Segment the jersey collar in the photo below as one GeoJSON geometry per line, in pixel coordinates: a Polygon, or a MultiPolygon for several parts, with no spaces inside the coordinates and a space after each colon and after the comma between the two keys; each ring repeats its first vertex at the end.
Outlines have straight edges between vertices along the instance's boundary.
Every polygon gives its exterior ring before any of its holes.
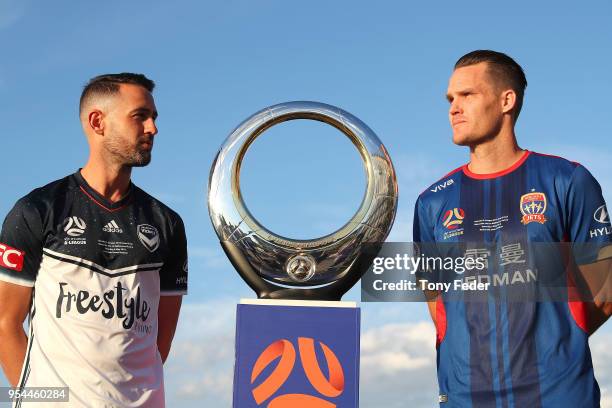
{"type": "Polygon", "coordinates": [[[474,173],[470,171],[468,167],[469,163],[464,165],[462,168],[464,174],[470,178],[479,179],[490,179],[500,177],[510,173],[514,171],[520,167],[527,159],[532,152],[526,149],[520,159],[511,166],[506,169],[493,173],[474,173]]]}
{"type": "Polygon", "coordinates": [[[94,190],[81,175],[81,168],[74,173],[74,176],[82,192],[93,202],[104,209],[111,212],[117,211],[125,207],[131,203],[133,195],[133,184],[130,182],[127,194],[120,200],[116,202],[112,202],[94,190]]]}

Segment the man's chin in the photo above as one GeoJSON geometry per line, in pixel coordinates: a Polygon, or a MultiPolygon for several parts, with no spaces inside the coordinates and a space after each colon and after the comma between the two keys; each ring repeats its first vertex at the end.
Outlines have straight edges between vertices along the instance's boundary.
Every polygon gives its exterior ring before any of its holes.
{"type": "Polygon", "coordinates": [[[142,155],[135,160],[131,161],[128,165],[131,167],[144,167],[148,165],[151,161],[151,154],[150,153],[142,155]]]}
{"type": "Polygon", "coordinates": [[[461,135],[453,134],[453,143],[459,146],[468,147],[473,147],[485,142],[491,139],[492,137],[481,136],[477,135],[471,135],[459,134],[461,135]]]}
{"type": "Polygon", "coordinates": [[[470,138],[464,135],[458,135],[454,134],[453,137],[453,143],[459,146],[469,146],[472,144],[470,138]]]}

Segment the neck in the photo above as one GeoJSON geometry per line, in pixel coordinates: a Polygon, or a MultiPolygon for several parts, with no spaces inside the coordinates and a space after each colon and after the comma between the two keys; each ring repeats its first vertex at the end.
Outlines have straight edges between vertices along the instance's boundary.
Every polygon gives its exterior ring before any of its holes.
{"type": "Polygon", "coordinates": [[[111,165],[102,163],[90,156],[89,160],[81,170],[81,175],[89,185],[98,193],[107,199],[111,202],[119,202],[127,193],[130,185],[131,171],[131,167],[116,165],[111,165]]]}
{"type": "Polygon", "coordinates": [[[517,162],[522,156],[524,152],[518,145],[516,139],[513,128],[506,131],[502,131],[496,136],[485,142],[470,147],[470,162],[467,167],[472,173],[483,174],[494,173],[505,170],[517,162]]]}

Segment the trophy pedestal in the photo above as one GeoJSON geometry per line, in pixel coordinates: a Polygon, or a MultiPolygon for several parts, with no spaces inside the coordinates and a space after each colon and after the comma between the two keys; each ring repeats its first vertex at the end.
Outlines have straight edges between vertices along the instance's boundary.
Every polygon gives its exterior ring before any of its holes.
{"type": "Polygon", "coordinates": [[[299,407],[320,408],[350,408],[359,406],[359,386],[360,310],[354,302],[307,301],[291,300],[249,300],[241,300],[237,308],[233,408],[265,407],[270,408],[295,408],[299,407]]]}

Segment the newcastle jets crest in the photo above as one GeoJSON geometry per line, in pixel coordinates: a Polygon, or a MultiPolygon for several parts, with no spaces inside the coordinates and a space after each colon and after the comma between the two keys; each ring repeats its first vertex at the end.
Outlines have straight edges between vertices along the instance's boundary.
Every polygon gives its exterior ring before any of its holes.
{"type": "Polygon", "coordinates": [[[547,220],[545,214],[547,203],[546,194],[539,192],[533,192],[522,195],[520,201],[520,210],[523,215],[521,222],[522,224],[526,225],[532,222],[537,222],[543,225],[547,220]]]}
{"type": "Polygon", "coordinates": [[[158,249],[160,241],[158,230],[154,227],[150,225],[146,224],[142,224],[137,226],[137,235],[140,241],[143,245],[148,251],[153,252],[158,249]]]}

